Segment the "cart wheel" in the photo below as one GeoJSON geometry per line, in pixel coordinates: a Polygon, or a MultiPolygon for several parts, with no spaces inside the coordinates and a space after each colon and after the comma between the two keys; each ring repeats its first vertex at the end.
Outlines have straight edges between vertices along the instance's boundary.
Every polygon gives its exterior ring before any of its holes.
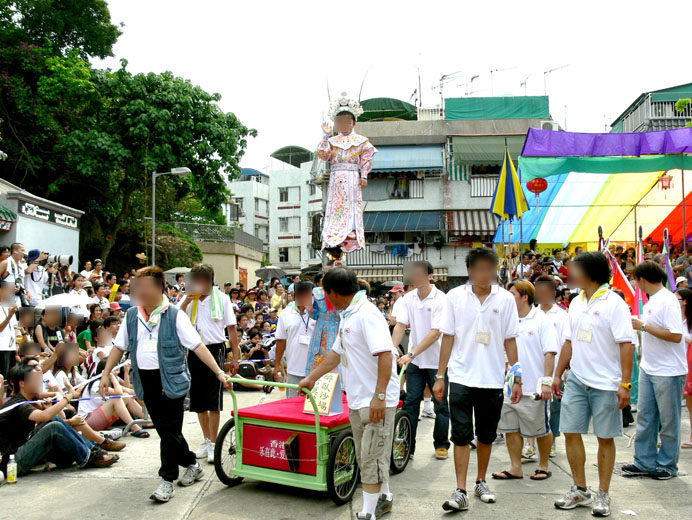
{"type": "Polygon", "coordinates": [[[356,458],[356,452],[354,440],[351,430],[344,430],[337,435],[332,442],[327,467],[327,484],[329,493],[332,499],[337,505],[342,505],[350,501],[355,492],[359,476],[359,470],[356,458]]]}
{"type": "Polygon", "coordinates": [[[228,486],[234,486],[240,483],[244,479],[241,477],[232,476],[232,472],[235,468],[236,464],[236,441],[235,422],[233,417],[223,425],[220,431],[215,445],[214,458],[214,465],[216,473],[220,481],[228,486]]]}
{"type": "Polygon", "coordinates": [[[408,414],[402,410],[396,414],[395,419],[390,467],[392,473],[397,474],[403,472],[408,463],[411,451],[412,441],[412,427],[411,420],[408,414]]]}

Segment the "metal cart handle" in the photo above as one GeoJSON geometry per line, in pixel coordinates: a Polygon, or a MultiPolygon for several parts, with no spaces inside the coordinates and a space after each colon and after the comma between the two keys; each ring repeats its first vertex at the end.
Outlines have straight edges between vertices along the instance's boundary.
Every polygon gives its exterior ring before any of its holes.
{"type": "MultiPolygon", "coordinates": [[[[227,383],[231,384],[229,391],[231,394],[233,402],[234,417],[238,417],[238,411],[236,395],[235,394],[232,383],[245,384],[253,384],[259,386],[270,386],[298,389],[300,387],[295,384],[284,383],[265,381],[261,381],[252,379],[236,378],[232,377],[227,379],[227,383]]],[[[320,425],[319,411],[313,395],[311,391],[303,387],[302,392],[310,399],[315,415],[315,421],[316,431],[319,431],[320,425]]]]}

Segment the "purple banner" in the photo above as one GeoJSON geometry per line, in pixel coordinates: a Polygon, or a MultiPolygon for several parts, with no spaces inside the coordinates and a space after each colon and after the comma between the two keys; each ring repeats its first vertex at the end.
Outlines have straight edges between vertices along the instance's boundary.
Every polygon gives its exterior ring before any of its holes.
{"type": "Polygon", "coordinates": [[[632,156],[692,153],[692,127],[652,132],[628,133],[577,133],[530,128],[522,152],[521,156],[550,157],[579,156],[595,157],[600,156],[632,156]]]}

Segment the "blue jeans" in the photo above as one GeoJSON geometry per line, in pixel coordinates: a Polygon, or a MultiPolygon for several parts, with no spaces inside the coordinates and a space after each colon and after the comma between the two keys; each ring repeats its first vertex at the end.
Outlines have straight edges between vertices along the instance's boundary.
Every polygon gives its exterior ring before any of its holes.
{"type": "Polygon", "coordinates": [[[44,425],[25,443],[17,450],[15,457],[18,467],[18,474],[23,475],[29,473],[33,467],[45,461],[50,461],[62,468],[71,466],[75,462],[80,466],[86,463],[89,459],[91,449],[94,443],[85,439],[70,426],[61,419],[56,417],[44,425]]]}
{"type": "Polygon", "coordinates": [[[560,424],[561,400],[553,397],[550,402],[550,410],[549,425],[550,429],[553,433],[554,437],[560,437],[560,432],[559,428],[560,424]]]}
{"type": "Polygon", "coordinates": [[[631,380],[632,382],[632,389],[630,393],[630,400],[631,404],[638,405],[639,385],[639,362],[637,358],[637,349],[635,349],[633,360],[633,367],[631,380]]]}
{"type": "Polygon", "coordinates": [[[644,370],[639,370],[639,402],[638,406],[634,464],[643,471],[652,471],[658,469],[663,469],[675,475],[677,474],[681,437],[681,398],[685,382],[686,376],[655,376],[647,374],[644,370]],[[657,441],[660,434],[661,448],[657,448],[657,441]]]}
{"type": "MultiPolygon", "coordinates": [[[[422,369],[410,362],[406,370],[406,387],[407,391],[403,409],[410,416],[412,427],[412,441],[411,454],[415,452],[417,424],[420,413],[420,407],[426,384],[433,388],[437,369],[422,369]]],[[[445,399],[441,402],[437,401],[433,395],[432,399],[434,404],[435,420],[433,435],[434,448],[450,448],[449,433],[450,414],[447,400],[448,386],[448,380],[445,376],[445,399]]]]}

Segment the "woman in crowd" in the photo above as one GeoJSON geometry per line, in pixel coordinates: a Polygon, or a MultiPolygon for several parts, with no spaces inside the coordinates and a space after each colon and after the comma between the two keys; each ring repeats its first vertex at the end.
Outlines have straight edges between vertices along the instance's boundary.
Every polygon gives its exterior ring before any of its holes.
{"type": "MultiPolygon", "coordinates": [[[[683,336],[684,340],[687,345],[687,351],[688,373],[684,390],[684,394],[690,415],[690,424],[692,428],[692,335],[691,331],[692,325],[692,290],[685,288],[676,291],[676,295],[680,303],[683,316],[683,336]]],[[[692,433],[687,441],[683,442],[681,447],[684,449],[692,449],[692,433]]]]}
{"type": "Polygon", "coordinates": [[[262,314],[260,315],[268,316],[270,305],[266,291],[260,290],[258,293],[258,300],[257,305],[255,310],[256,314],[262,314]]]}
{"type": "Polygon", "coordinates": [[[77,342],[80,348],[90,353],[92,352],[95,346],[94,340],[96,337],[96,331],[104,326],[104,321],[100,319],[95,319],[90,322],[88,326],[85,330],[78,334],[77,338],[77,342]]]}
{"type": "Polygon", "coordinates": [[[288,303],[286,294],[283,285],[280,283],[276,283],[274,287],[275,292],[270,301],[271,307],[272,308],[276,309],[278,314],[285,308],[288,303]]]}
{"type": "MultiPolygon", "coordinates": [[[[138,418],[143,418],[143,413],[141,407],[134,398],[124,398],[127,394],[121,386],[115,374],[111,372],[108,396],[115,396],[115,398],[105,400],[100,396],[98,380],[88,384],[82,395],[90,399],[79,402],[78,414],[83,417],[88,425],[93,429],[97,431],[107,430],[119,419],[126,424],[133,422],[133,415],[138,418]]],[[[133,436],[141,438],[149,438],[150,434],[137,425],[133,425],[130,430],[133,436]]],[[[106,360],[102,358],[97,365],[95,375],[101,374],[106,364],[106,360]]]]}
{"type": "Polygon", "coordinates": [[[267,291],[268,297],[271,300],[276,293],[276,285],[280,283],[280,281],[278,277],[272,277],[270,281],[269,287],[267,291]]]}

